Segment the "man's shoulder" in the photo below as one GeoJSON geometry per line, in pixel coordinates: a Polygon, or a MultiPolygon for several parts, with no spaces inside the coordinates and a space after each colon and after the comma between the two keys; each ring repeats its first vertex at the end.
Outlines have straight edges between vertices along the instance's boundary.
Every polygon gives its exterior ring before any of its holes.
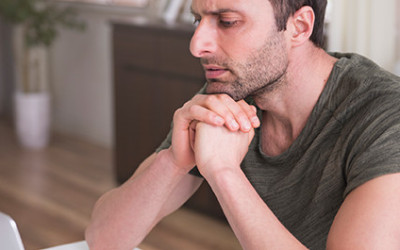
{"type": "Polygon", "coordinates": [[[392,85],[394,89],[400,89],[400,77],[386,70],[381,67],[376,63],[366,57],[358,54],[352,53],[329,53],[334,57],[338,58],[338,62],[335,65],[336,73],[338,77],[348,81],[358,82],[360,84],[372,84],[377,86],[375,87],[379,87],[382,83],[392,85]]]}
{"type": "Polygon", "coordinates": [[[379,130],[385,127],[382,123],[389,124],[398,123],[400,118],[400,77],[393,74],[383,69],[370,60],[360,55],[354,54],[340,54],[336,53],[331,54],[339,59],[334,68],[331,79],[326,88],[324,107],[331,112],[336,121],[338,121],[345,126],[358,135],[364,131],[368,127],[378,126],[379,130]]]}
{"type": "Polygon", "coordinates": [[[335,99],[338,98],[342,101],[345,100],[351,101],[360,100],[360,97],[364,97],[368,102],[372,101],[378,97],[387,96],[388,99],[392,99],[392,102],[400,102],[400,77],[384,69],[369,59],[361,55],[346,53],[348,54],[333,53],[331,54],[339,59],[334,68],[331,76],[333,93],[332,91],[331,93],[335,99]]]}

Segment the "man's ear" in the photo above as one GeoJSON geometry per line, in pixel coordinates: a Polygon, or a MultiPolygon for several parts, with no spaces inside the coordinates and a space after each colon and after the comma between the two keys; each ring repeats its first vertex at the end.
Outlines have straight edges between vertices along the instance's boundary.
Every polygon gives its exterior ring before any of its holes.
{"type": "Polygon", "coordinates": [[[313,9],[309,6],[304,6],[295,12],[293,16],[288,20],[288,29],[291,41],[293,46],[298,46],[309,40],[309,39],[312,34],[314,26],[315,16],[313,9]]]}

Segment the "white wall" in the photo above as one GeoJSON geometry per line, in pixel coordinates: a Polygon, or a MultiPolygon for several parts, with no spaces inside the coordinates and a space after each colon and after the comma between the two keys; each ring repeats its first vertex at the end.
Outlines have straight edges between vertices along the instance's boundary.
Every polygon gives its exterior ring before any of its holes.
{"type": "Polygon", "coordinates": [[[399,58],[397,54],[400,45],[396,38],[396,16],[400,14],[397,10],[397,2],[400,0],[331,0],[332,8],[329,27],[329,51],[355,52],[367,56],[376,62],[387,70],[394,71],[395,63],[399,58]]]}
{"type": "Polygon", "coordinates": [[[396,34],[396,40],[397,54],[396,52],[397,57],[397,61],[395,66],[395,70],[394,70],[396,74],[400,76],[400,0],[397,0],[396,17],[397,17],[396,24],[397,29],[396,34]]]}
{"type": "MultiPolygon", "coordinates": [[[[85,32],[80,32],[69,30],[65,30],[61,32],[51,51],[51,80],[53,84],[54,103],[53,114],[53,126],[55,131],[67,134],[74,135],[104,146],[109,147],[113,147],[113,113],[112,68],[111,29],[110,20],[115,17],[115,13],[104,12],[104,9],[95,9],[81,6],[81,16],[83,16],[87,26],[85,32]]],[[[134,13],[129,13],[126,11],[120,15],[134,16],[134,13]]]]}
{"type": "Polygon", "coordinates": [[[87,27],[83,34],[75,31],[63,31],[59,39],[52,50],[51,66],[52,74],[54,101],[53,119],[54,129],[63,133],[74,134],[97,143],[107,146],[112,146],[112,108],[111,69],[110,30],[109,24],[105,18],[93,15],[89,15],[84,19],[87,23],[87,27]]]}

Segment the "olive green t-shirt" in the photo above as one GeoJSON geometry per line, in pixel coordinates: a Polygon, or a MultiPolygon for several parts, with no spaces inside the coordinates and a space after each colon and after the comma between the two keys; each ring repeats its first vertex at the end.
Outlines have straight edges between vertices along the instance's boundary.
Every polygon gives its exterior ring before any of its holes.
{"type": "MultiPolygon", "coordinates": [[[[290,147],[281,155],[274,157],[267,156],[261,151],[260,130],[256,128],[256,134],[241,165],[243,171],[260,196],[289,231],[310,249],[325,249],[327,236],[335,215],[345,198],[353,189],[374,178],[387,174],[400,172],[400,78],[380,68],[368,59],[356,54],[345,54],[333,53],[332,55],[339,58],[333,69],[325,87],[302,132],[290,147]]],[[[156,151],[170,147],[170,135],[156,151]]]]}

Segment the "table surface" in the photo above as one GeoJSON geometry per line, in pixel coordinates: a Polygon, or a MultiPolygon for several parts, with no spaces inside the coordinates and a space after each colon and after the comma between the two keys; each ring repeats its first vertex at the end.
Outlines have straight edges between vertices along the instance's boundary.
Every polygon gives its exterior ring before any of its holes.
{"type": "Polygon", "coordinates": [[[76,242],[62,245],[56,246],[50,248],[42,249],[45,250],[89,250],[89,248],[86,242],[87,241],[78,241],[80,242],[76,242]]]}
{"type": "MultiPolygon", "coordinates": [[[[78,241],[80,242],[76,242],[62,245],[56,246],[50,248],[42,249],[45,250],[89,250],[89,248],[86,242],[87,241],[78,241]]],[[[142,249],[136,248],[133,250],[140,250],[142,249]]]]}

